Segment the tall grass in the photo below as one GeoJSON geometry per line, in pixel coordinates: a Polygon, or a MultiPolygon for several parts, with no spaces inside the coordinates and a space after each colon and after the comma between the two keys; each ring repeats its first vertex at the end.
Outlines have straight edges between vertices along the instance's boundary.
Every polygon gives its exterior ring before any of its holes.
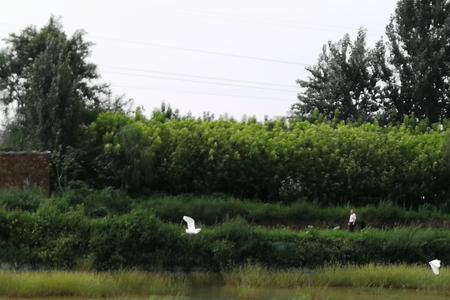
{"type": "Polygon", "coordinates": [[[384,288],[421,290],[450,293],[450,274],[447,269],[443,270],[441,275],[435,277],[426,266],[386,265],[344,266],[332,266],[309,270],[294,269],[290,270],[284,270],[270,269],[256,265],[249,265],[218,274],[206,273],[155,273],[133,272],[99,273],[73,272],[14,272],[4,271],[0,272],[0,297],[80,297],[84,298],[115,297],[154,297],[158,299],[162,296],[186,296],[196,289],[208,291],[212,286],[233,289],[242,298],[249,298],[266,293],[268,288],[273,289],[312,290],[334,287],[359,288],[384,288]]]}
{"type": "Polygon", "coordinates": [[[0,295],[10,297],[108,297],[131,296],[170,295],[174,295],[181,294],[186,291],[188,280],[186,275],[180,275],[161,273],[126,272],[110,273],[57,272],[8,272],[4,271],[0,273],[0,295]]]}
{"type": "Polygon", "coordinates": [[[250,265],[239,267],[228,273],[224,274],[224,282],[228,285],[253,288],[258,287],[289,288],[306,287],[344,287],[367,288],[399,288],[410,289],[442,291],[450,292],[450,272],[445,268],[441,269],[441,275],[435,276],[427,266],[409,265],[376,265],[370,264],[362,266],[329,266],[311,270],[307,269],[299,270],[301,269],[279,270],[266,268],[258,265],[250,265]]]}

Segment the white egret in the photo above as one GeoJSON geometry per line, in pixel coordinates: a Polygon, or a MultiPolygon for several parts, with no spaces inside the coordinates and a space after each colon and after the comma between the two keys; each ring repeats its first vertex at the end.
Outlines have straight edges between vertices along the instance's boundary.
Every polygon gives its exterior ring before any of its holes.
{"type": "Polygon", "coordinates": [[[435,275],[439,275],[439,269],[441,265],[441,261],[437,259],[435,259],[431,261],[430,260],[429,264],[431,267],[432,271],[435,275]]]}
{"type": "Polygon", "coordinates": [[[188,234],[198,234],[201,230],[201,228],[195,228],[195,223],[194,219],[188,216],[183,216],[183,220],[187,223],[187,227],[186,232],[188,234]]]}

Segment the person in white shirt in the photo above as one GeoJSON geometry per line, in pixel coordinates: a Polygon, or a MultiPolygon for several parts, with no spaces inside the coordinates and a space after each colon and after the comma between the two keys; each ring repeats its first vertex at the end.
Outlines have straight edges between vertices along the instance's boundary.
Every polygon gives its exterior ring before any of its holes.
{"type": "Polygon", "coordinates": [[[354,231],[356,224],[356,214],[353,209],[352,209],[350,213],[350,219],[349,217],[348,227],[350,231],[354,231]]]}

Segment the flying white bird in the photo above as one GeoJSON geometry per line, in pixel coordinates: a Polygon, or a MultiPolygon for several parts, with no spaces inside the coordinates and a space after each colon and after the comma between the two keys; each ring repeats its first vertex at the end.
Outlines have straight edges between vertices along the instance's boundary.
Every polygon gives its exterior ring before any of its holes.
{"type": "Polygon", "coordinates": [[[188,216],[183,216],[183,220],[187,223],[187,227],[186,232],[188,234],[198,234],[201,230],[201,228],[195,228],[195,220],[188,216]]]}
{"type": "Polygon", "coordinates": [[[431,267],[432,271],[435,275],[439,275],[439,269],[441,265],[441,261],[437,259],[435,259],[431,261],[430,260],[429,264],[431,267]]]}

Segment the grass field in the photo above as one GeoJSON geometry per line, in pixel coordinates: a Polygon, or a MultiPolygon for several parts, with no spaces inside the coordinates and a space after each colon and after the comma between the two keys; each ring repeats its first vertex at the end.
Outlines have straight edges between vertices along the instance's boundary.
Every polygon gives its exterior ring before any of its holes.
{"type": "Polygon", "coordinates": [[[182,296],[197,287],[226,286],[235,288],[239,291],[251,293],[259,288],[280,288],[289,289],[323,287],[378,288],[396,288],[421,290],[450,293],[450,274],[444,269],[441,275],[435,277],[426,266],[411,266],[401,265],[383,266],[369,265],[357,267],[356,266],[326,267],[313,270],[270,270],[260,266],[248,265],[222,274],[194,273],[162,273],[130,272],[102,273],[70,272],[22,272],[4,271],[0,272],[0,297],[81,297],[90,298],[105,297],[178,296],[182,296]]]}

